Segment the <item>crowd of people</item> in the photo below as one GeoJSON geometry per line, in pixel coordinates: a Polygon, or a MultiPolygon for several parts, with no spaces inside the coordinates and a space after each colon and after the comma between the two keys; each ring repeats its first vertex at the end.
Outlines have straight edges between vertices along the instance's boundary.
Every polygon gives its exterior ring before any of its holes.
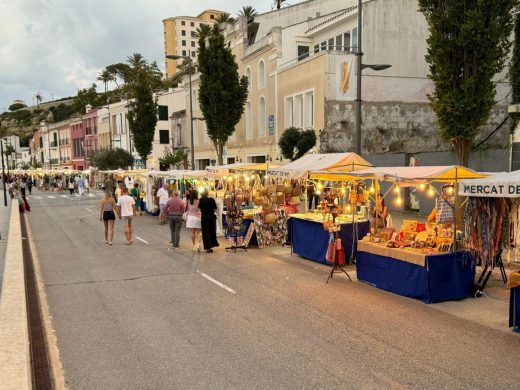
{"type": "MultiPolygon", "coordinates": [[[[205,191],[200,194],[198,190],[188,186],[182,197],[178,190],[170,191],[166,183],[156,192],[156,200],[159,207],[159,225],[169,224],[171,237],[170,246],[174,249],[180,248],[180,240],[182,227],[185,223],[186,228],[190,230],[192,251],[200,251],[204,250],[208,253],[212,253],[214,248],[220,246],[216,237],[217,223],[217,205],[215,200],[205,191]]],[[[105,227],[105,243],[112,246],[114,231],[115,218],[120,218],[123,222],[126,241],[125,244],[129,245],[133,244],[133,220],[135,216],[143,214],[143,193],[139,192],[139,182],[133,182],[131,178],[127,177],[118,183],[114,175],[105,174],[103,180],[104,197],[100,204],[99,215],[105,227]]]]}

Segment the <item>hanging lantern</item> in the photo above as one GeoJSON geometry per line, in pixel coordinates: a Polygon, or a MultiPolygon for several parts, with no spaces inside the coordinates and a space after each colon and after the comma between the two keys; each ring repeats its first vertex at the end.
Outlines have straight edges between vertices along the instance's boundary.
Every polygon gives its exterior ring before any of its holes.
{"type": "Polygon", "coordinates": [[[418,188],[420,191],[424,191],[426,186],[424,183],[420,183],[418,187],[418,188]]]}
{"type": "Polygon", "coordinates": [[[427,194],[429,197],[433,197],[435,194],[435,192],[432,186],[431,185],[430,183],[429,188],[427,192],[427,194]]]}

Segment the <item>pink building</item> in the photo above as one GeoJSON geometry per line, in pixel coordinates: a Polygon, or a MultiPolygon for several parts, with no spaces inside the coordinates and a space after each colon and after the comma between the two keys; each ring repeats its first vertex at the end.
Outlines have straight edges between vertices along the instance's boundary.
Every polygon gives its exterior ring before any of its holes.
{"type": "Polygon", "coordinates": [[[85,136],[84,132],[83,123],[82,119],[71,124],[71,132],[72,158],[73,168],[77,170],[81,170],[85,169],[86,165],[85,155],[83,145],[85,136]]]}
{"type": "Polygon", "coordinates": [[[86,163],[85,168],[87,170],[90,165],[90,159],[93,153],[98,150],[98,109],[87,106],[86,109],[86,114],[82,118],[84,133],[84,147],[86,159],[86,163]]]}

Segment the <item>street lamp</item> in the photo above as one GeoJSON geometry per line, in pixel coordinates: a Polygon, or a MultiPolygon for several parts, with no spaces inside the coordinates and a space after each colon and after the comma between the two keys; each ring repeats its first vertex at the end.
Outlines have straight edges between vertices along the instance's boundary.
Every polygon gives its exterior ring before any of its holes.
{"type": "Polygon", "coordinates": [[[362,77],[362,70],[368,68],[377,71],[388,69],[392,65],[384,64],[375,64],[371,65],[362,63],[362,57],[364,53],[362,51],[362,0],[358,0],[358,42],[356,55],[357,59],[357,81],[356,102],[355,125],[355,152],[359,155],[361,155],[361,123],[362,119],[361,115],[362,99],[361,95],[362,77]]]}
{"type": "Polygon", "coordinates": [[[166,58],[174,60],[183,59],[187,60],[189,63],[189,68],[188,72],[189,76],[189,86],[190,108],[190,118],[191,152],[191,164],[192,170],[195,170],[195,164],[194,141],[193,115],[192,92],[192,78],[191,74],[193,65],[192,60],[189,56],[171,55],[167,55],[166,58]]]}

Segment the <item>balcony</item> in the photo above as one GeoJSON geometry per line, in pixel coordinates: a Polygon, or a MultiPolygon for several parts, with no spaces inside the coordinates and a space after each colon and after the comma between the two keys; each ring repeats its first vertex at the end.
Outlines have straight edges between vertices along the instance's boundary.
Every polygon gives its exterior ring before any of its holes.
{"type": "Polygon", "coordinates": [[[50,159],[50,164],[53,165],[58,165],[59,163],[59,159],[50,159]]]}
{"type": "Polygon", "coordinates": [[[50,147],[53,148],[57,147],[57,141],[51,141],[50,143],[50,147]]]}

